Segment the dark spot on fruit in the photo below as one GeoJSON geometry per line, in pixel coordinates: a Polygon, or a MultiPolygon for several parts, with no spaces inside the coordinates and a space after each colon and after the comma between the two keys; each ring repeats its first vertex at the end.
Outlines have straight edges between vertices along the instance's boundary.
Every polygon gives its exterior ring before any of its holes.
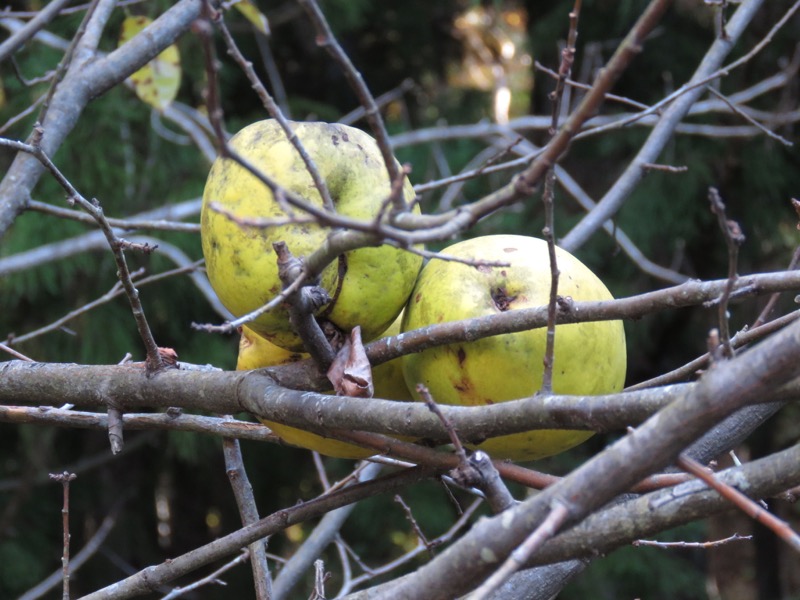
{"type": "Polygon", "coordinates": [[[459,366],[463,367],[463,365],[466,359],[466,354],[463,348],[464,347],[459,347],[458,351],[457,352],[457,357],[459,364],[459,366]]]}
{"type": "Polygon", "coordinates": [[[419,303],[421,299],[421,293],[417,293],[415,296],[415,300],[414,298],[415,303],[419,303]]]}
{"type": "Polygon", "coordinates": [[[505,248],[504,247],[503,252],[508,253],[515,252],[519,250],[516,248],[505,248]]]}
{"type": "Polygon", "coordinates": [[[503,312],[509,309],[511,304],[518,297],[509,295],[504,287],[500,287],[492,290],[491,296],[495,305],[499,311],[503,312]]]}
{"type": "Polygon", "coordinates": [[[507,272],[504,268],[503,270],[500,271],[502,272],[500,272],[503,277],[507,277],[507,272]]]}
{"type": "Polygon", "coordinates": [[[338,146],[339,140],[338,136],[334,135],[332,137],[331,135],[331,140],[334,146],[338,146]]]}
{"type": "Polygon", "coordinates": [[[344,142],[349,142],[349,138],[347,134],[348,133],[342,133],[342,138],[344,142]]]}
{"type": "Polygon", "coordinates": [[[459,382],[454,383],[454,388],[463,394],[467,393],[471,390],[472,386],[470,381],[463,376],[459,382]]]}

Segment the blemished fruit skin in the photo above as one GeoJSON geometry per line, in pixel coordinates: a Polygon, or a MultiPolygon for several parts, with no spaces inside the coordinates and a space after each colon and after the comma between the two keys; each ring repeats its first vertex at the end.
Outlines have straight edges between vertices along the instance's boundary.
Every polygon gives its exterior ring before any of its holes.
{"type": "MultiPolygon", "coordinates": [[[[361,459],[373,455],[374,451],[333,439],[328,438],[290,426],[259,418],[262,423],[268,427],[285,442],[291,445],[316,451],[328,456],[351,459],[361,459]]],[[[273,344],[244,325],[240,338],[239,351],[236,370],[248,370],[286,364],[307,358],[307,354],[289,351],[273,344]]],[[[399,358],[373,368],[374,397],[391,400],[408,401],[413,399],[405,384],[399,358]]],[[[384,337],[397,335],[400,330],[400,316],[384,333],[384,337]]]]}
{"type": "MultiPolygon", "coordinates": [[[[237,317],[253,311],[278,295],[282,289],[273,243],[284,240],[295,257],[308,256],[320,247],[331,229],[316,223],[305,211],[293,208],[291,216],[285,212],[286,200],[279,202],[264,183],[232,159],[219,157],[212,166],[205,186],[201,219],[202,246],[209,280],[223,304],[237,317]],[[243,226],[210,207],[212,202],[241,219],[275,219],[284,223],[268,227],[243,226]],[[292,216],[301,222],[285,223],[292,216]]],[[[375,339],[392,323],[402,309],[413,287],[422,263],[420,255],[386,245],[352,250],[325,267],[319,282],[333,299],[316,314],[347,332],[360,324],[364,341],[375,339]]],[[[381,153],[374,139],[360,130],[343,125],[318,122],[292,122],[291,126],[325,181],[338,214],[366,221],[374,219],[380,212],[391,191],[391,183],[381,153]]],[[[271,119],[254,123],[239,131],[230,141],[231,148],[284,188],[318,207],[323,207],[323,201],[300,155],[277,122],[271,119]]],[[[302,350],[302,342],[292,329],[286,308],[281,306],[262,315],[250,324],[254,330],[275,344],[293,351],[302,350]]],[[[416,197],[407,177],[403,189],[404,200],[409,203],[416,197]]]]}
{"type": "MultiPolygon", "coordinates": [[[[433,259],[423,268],[405,311],[402,326],[404,332],[437,323],[466,319],[511,310],[548,305],[551,280],[549,257],[546,241],[535,238],[512,235],[490,235],[467,240],[442,250],[442,254],[467,259],[510,263],[509,267],[472,266],[459,262],[433,259]]],[[[490,337],[471,342],[437,347],[402,357],[402,367],[408,388],[415,391],[418,383],[425,385],[436,402],[443,404],[478,406],[531,396],[541,389],[546,339],[546,327],[532,330],[490,337]]],[[[624,387],[627,363],[625,334],[622,321],[595,321],[556,326],[552,388],[555,394],[594,395],[618,392],[624,387]]],[[[592,432],[569,430],[537,430],[488,439],[477,446],[494,458],[527,461],[560,453],[588,439],[592,432]]],[[[612,300],[612,295],[595,274],[568,252],[557,248],[556,257],[560,273],[558,295],[577,301],[612,300]]]]}

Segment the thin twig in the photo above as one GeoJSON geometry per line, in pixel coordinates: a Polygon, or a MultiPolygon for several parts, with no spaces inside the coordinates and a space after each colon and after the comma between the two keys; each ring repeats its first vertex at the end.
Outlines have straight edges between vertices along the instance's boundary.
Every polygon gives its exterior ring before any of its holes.
{"type": "Polygon", "coordinates": [[[100,2],[100,0],[92,0],[87,9],[86,13],[62,58],[55,70],[51,85],[43,102],[37,121],[37,123],[44,123],[52,99],[59,84],[65,75],[71,64],[75,53],[100,2]]]}
{"type": "Polygon", "coordinates": [[[418,384],[415,389],[425,403],[427,407],[440,421],[447,431],[450,440],[454,447],[454,452],[457,457],[460,464],[466,466],[468,462],[466,452],[459,438],[457,431],[452,423],[442,412],[430,393],[427,387],[422,384],[418,384]]]}
{"type": "Polygon", "coordinates": [[[435,545],[428,540],[421,528],[419,524],[414,517],[410,508],[399,493],[394,496],[394,501],[400,505],[405,515],[406,519],[410,523],[412,528],[417,536],[420,543],[425,546],[426,549],[433,557],[435,545]]]}
{"type": "MultiPolygon", "coordinates": [[[[70,571],[73,575],[80,567],[100,549],[118,521],[119,515],[127,498],[127,494],[117,501],[100,525],[77,554],[70,559],[70,571]]],[[[18,600],[36,600],[44,595],[61,582],[62,578],[62,570],[56,570],[52,574],[18,598],[18,600]]]]}
{"type": "Polygon", "coordinates": [[[21,353],[5,344],[0,341],[0,350],[9,354],[20,360],[23,360],[29,362],[36,362],[35,360],[21,353]]]}
{"type": "Polygon", "coordinates": [[[35,17],[16,33],[5,40],[0,45],[0,63],[1,63],[35,35],[40,30],[44,28],[59,12],[70,0],[52,0],[37,13],[35,17]]]}
{"type": "MultiPolygon", "coordinates": [[[[223,441],[223,452],[227,474],[235,497],[242,524],[246,526],[259,520],[259,516],[252,487],[245,469],[240,445],[238,440],[226,437],[223,441]]],[[[272,582],[267,561],[267,538],[255,541],[248,546],[251,566],[253,575],[256,600],[269,600],[272,596],[272,582]]],[[[227,420],[232,420],[231,416],[223,416],[227,420]]]]}
{"type": "Polygon", "coordinates": [[[253,68],[252,63],[245,58],[239,49],[234,39],[220,15],[214,22],[221,32],[229,53],[247,77],[262,103],[269,113],[278,123],[289,141],[298,152],[321,197],[324,208],[328,211],[334,213],[336,212],[335,206],[326,183],[313,159],[309,154],[295,132],[291,124],[283,114],[281,109],[266,89],[253,68]]]}
{"type": "MultiPolygon", "coordinates": [[[[337,595],[339,597],[348,593],[353,589],[375,578],[393,571],[408,563],[423,553],[427,552],[427,548],[420,542],[417,547],[397,558],[379,567],[372,568],[362,562],[349,546],[345,545],[347,552],[353,557],[365,573],[345,582],[337,595]]],[[[464,511],[459,518],[445,533],[430,541],[433,546],[440,546],[449,542],[462,530],[468,526],[471,518],[483,502],[478,498],[468,507],[464,511]]]]}
{"type": "Polygon", "coordinates": [[[681,455],[678,459],[677,463],[680,468],[690,473],[703,481],[747,515],[770,529],[796,551],[800,553],[800,535],[794,531],[788,523],[774,516],[744,494],[733,487],[721,481],[711,472],[696,461],[686,455],[681,455]]]}
{"type": "MultiPolygon", "coordinates": [[[[653,387],[661,386],[686,380],[696,376],[699,371],[708,365],[712,355],[707,353],[674,370],[628,387],[624,391],[633,391],[653,387]]],[[[800,309],[763,324],[737,333],[731,340],[732,348],[737,349],[764,338],[781,329],[800,317],[800,309]]]]}
{"type": "MultiPolygon", "coordinates": [[[[631,106],[641,110],[649,108],[648,105],[639,102],[629,98],[609,93],[605,94],[605,100],[612,101],[631,106]]],[[[544,72],[552,78],[558,80],[562,79],[561,75],[557,72],[534,60],[534,68],[539,71],[544,72]]],[[[567,77],[563,79],[563,83],[577,89],[586,90],[590,90],[592,86],[567,77]]]]}
{"type": "Polygon", "coordinates": [[[58,474],[49,474],[52,480],[58,481],[62,484],[63,494],[62,520],[63,540],[62,563],[62,596],[63,600],[70,600],[69,584],[70,578],[70,542],[69,513],[69,490],[70,482],[77,478],[74,473],[65,472],[58,474]]]}
{"type": "Polygon", "coordinates": [[[753,535],[740,535],[736,533],[728,537],[718,540],[703,542],[662,542],[655,540],[636,540],[632,542],[632,546],[646,546],[657,547],[667,549],[675,548],[682,549],[690,548],[707,549],[714,548],[738,541],[748,541],[752,539],[753,535]]]}
{"type": "Polygon", "coordinates": [[[316,41],[318,46],[323,47],[336,61],[365,110],[364,115],[375,137],[391,181],[398,179],[399,175],[399,167],[395,159],[387,131],[380,113],[380,109],[365,83],[361,74],[355,67],[347,54],[338,43],[323,13],[315,0],[297,0],[312,22],[317,34],[316,41]]]}
{"type": "MultiPolygon", "coordinates": [[[[21,335],[8,335],[9,343],[20,344],[34,338],[56,330],[60,330],[67,323],[75,318],[111,301],[125,293],[121,283],[118,280],[110,290],[95,300],[91,301],[48,324],[28,333],[21,335]]],[[[196,271],[203,261],[198,261],[190,265],[166,271],[140,279],[137,278],[144,273],[144,269],[140,269],[131,273],[131,280],[136,282],[137,288],[161,281],[167,278],[196,271]]]]}
{"type": "MultiPolygon", "coordinates": [[[[777,293],[771,295],[769,299],[751,327],[751,329],[759,327],[767,322],[771,313],[781,294],[777,293]]],[[[800,261],[800,245],[794,252],[786,270],[789,271],[796,269],[800,261]]]]}
{"type": "MultiPolygon", "coordinates": [[[[549,395],[553,390],[552,386],[557,312],[558,312],[558,287],[560,275],[556,253],[554,225],[554,204],[555,172],[552,168],[546,176],[542,200],[544,205],[545,221],[545,226],[542,231],[543,236],[547,243],[550,272],[550,284],[548,300],[545,353],[542,360],[544,369],[542,377],[541,392],[549,395]]],[[[554,121],[556,113],[554,108],[554,121]]]]}
{"type": "Polygon", "coordinates": [[[32,136],[32,145],[0,138],[0,145],[5,145],[32,155],[48,170],[67,193],[69,203],[78,205],[94,218],[109,244],[117,266],[117,275],[126,293],[141,338],[145,346],[147,370],[149,374],[156,373],[164,366],[156,343],[148,323],[139,297],[139,293],[132,281],[120,240],[116,235],[104,215],[102,207],[96,200],[90,202],[80,194],[52,161],[39,144],[44,131],[38,127],[36,135],[32,136]]]}
{"type": "MultiPolygon", "coordinates": [[[[401,98],[408,92],[416,88],[416,84],[412,79],[408,78],[402,81],[397,87],[375,98],[375,104],[380,108],[392,103],[401,98]]],[[[366,113],[366,107],[360,106],[339,118],[337,122],[350,125],[365,117],[366,113]]]]}
{"type": "Polygon", "coordinates": [[[217,569],[208,575],[188,585],[174,588],[172,592],[162,597],[162,600],[172,600],[209,584],[226,585],[218,577],[236,566],[243,563],[249,559],[249,550],[243,550],[240,554],[217,569]]]}
{"type": "Polygon", "coordinates": [[[658,171],[672,173],[681,173],[686,172],[689,170],[688,166],[683,165],[679,166],[661,164],[655,163],[651,163],[647,162],[642,164],[641,168],[646,171],[658,171]]]}
{"type": "MultiPolygon", "coordinates": [[[[272,433],[270,429],[258,423],[243,421],[232,421],[214,417],[191,414],[177,410],[160,413],[123,413],[124,427],[129,430],[158,431],[184,431],[204,434],[216,437],[240,439],[262,442],[281,443],[280,439],[272,433]]],[[[101,431],[108,431],[108,417],[106,413],[84,411],[46,406],[0,406],[0,422],[23,424],[33,424],[74,429],[87,429],[101,431]]],[[[0,492],[6,487],[0,481],[0,492]]],[[[127,443],[123,452],[129,449],[127,443]]],[[[139,437],[133,440],[138,443],[139,437]]]]}
{"type": "Polygon", "coordinates": [[[728,252],[728,277],[725,289],[719,300],[718,313],[718,323],[721,343],[725,357],[732,358],[734,354],[730,339],[728,304],[737,277],[738,253],[738,247],[746,240],[737,221],[727,219],[725,206],[716,188],[712,187],[709,190],[709,198],[712,213],[716,215],[719,226],[724,236],[728,252]]]}
{"type": "Polygon", "coordinates": [[[230,320],[220,325],[214,325],[192,322],[191,327],[196,330],[214,333],[230,334],[235,332],[237,328],[247,323],[272,310],[286,301],[289,296],[305,284],[304,278],[298,278],[289,286],[267,303],[260,307],[235,319],[230,320]]]}
{"type": "MultiPolygon", "coordinates": [[[[545,224],[542,233],[547,244],[550,270],[550,287],[548,303],[548,319],[546,331],[541,391],[545,394],[551,393],[554,364],[554,358],[558,288],[560,273],[558,266],[555,243],[554,204],[556,175],[553,167],[546,174],[542,201],[544,206],[545,224]]],[[[556,87],[550,95],[552,106],[550,135],[551,139],[557,134],[566,80],[570,77],[576,51],[575,46],[578,33],[577,29],[582,1],[576,0],[569,14],[569,30],[566,45],[562,51],[556,87]]]]}
{"type": "Polygon", "coordinates": [[[768,128],[749,115],[712,86],[708,86],[707,88],[710,93],[724,102],[731,110],[762,131],[769,137],[778,141],[786,146],[793,146],[793,142],[786,139],[768,128]]]}

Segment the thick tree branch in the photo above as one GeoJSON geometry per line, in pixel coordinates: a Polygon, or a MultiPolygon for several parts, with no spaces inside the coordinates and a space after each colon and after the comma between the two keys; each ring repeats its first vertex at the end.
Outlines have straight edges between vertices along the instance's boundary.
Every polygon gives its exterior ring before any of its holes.
{"type": "Polygon", "coordinates": [[[547,515],[552,502],[557,498],[568,506],[573,520],[579,521],[629,487],[631,483],[671,463],[685,447],[718,421],[792,378],[800,355],[800,323],[795,323],[749,352],[715,367],[691,390],[609,448],[574,471],[570,475],[533,498],[499,516],[477,523],[469,533],[406,580],[392,586],[392,598],[418,598],[423,591],[427,599],[451,598],[471,590],[495,569],[498,560],[504,560],[547,515]]]}
{"type": "MultiPolygon", "coordinates": [[[[237,413],[244,410],[267,419],[313,430],[337,429],[370,431],[387,435],[403,435],[447,441],[448,433],[439,419],[421,403],[396,402],[378,399],[341,397],[284,388],[278,384],[286,373],[295,381],[295,365],[242,372],[168,370],[148,380],[141,365],[92,366],[11,361],[0,364],[0,371],[4,384],[0,389],[0,403],[5,405],[58,406],[67,403],[80,407],[107,407],[111,398],[125,412],[144,407],[167,409],[171,407],[217,413],[237,413]]],[[[443,415],[454,424],[463,440],[481,440],[489,436],[541,428],[566,428],[617,431],[639,423],[696,388],[696,383],[669,386],[604,396],[538,396],[480,407],[440,406],[443,415]]],[[[757,398],[754,402],[787,401],[800,395],[800,380],[757,398]]],[[[165,415],[154,420],[168,421],[172,417],[165,415]]]]}
{"type": "MultiPolygon", "coordinates": [[[[700,481],[693,480],[674,487],[658,491],[620,503],[592,514],[579,524],[552,538],[526,565],[535,568],[521,574],[519,584],[537,582],[536,594],[522,597],[540,600],[551,599],[553,591],[539,589],[538,584],[549,579],[550,570],[555,568],[555,573],[571,572],[582,567],[598,555],[605,555],[639,539],[731,509],[730,504],[700,481]]],[[[776,495],[800,481],[800,446],[796,445],[786,450],[742,466],[731,468],[717,474],[718,478],[754,498],[764,498],[776,495]]],[[[346,596],[346,600],[363,600],[381,598],[401,582],[413,579],[414,575],[410,574],[388,583],[346,596]]],[[[510,597],[515,587],[513,578],[499,598],[510,597]]]]}

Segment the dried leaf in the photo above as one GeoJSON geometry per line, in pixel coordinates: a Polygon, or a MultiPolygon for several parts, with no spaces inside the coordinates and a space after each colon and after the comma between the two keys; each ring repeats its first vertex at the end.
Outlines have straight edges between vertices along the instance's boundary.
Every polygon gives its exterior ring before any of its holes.
{"type": "MultiPolygon", "coordinates": [[[[153,60],[130,76],[130,80],[138,97],[143,101],[160,111],[164,110],[175,98],[179,89],[182,71],[181,69],[179,51],[176,45],[170,45],[153,60]]],[[[144,16],[130,16],[123,21],[118,47],[122,45],[131,39],[144,29],[153,21],[149,18],[144,16]]]]}
{"type": "Polygon", "coordinates": [[[270,32],[268,22],[264,14],[249,0],[239,0],[234,6],[261,32],[267,36],[270,32]]]}
{"type": "Polygon", "coordinates": [[[165,347],[159,347],[158,350],[159,355],[165,367],[172,368],[177,368],[178,358],[178,354],[174,349],[165,347]]]}
{"type": "Polygon", "coordinates": [[[331,382],[337,395],[360,397],[372,397],[374,392],[371,367],[361,339],[360,327],[355,327],[336,356],[327,373],[327,377],[331,382]]]}

